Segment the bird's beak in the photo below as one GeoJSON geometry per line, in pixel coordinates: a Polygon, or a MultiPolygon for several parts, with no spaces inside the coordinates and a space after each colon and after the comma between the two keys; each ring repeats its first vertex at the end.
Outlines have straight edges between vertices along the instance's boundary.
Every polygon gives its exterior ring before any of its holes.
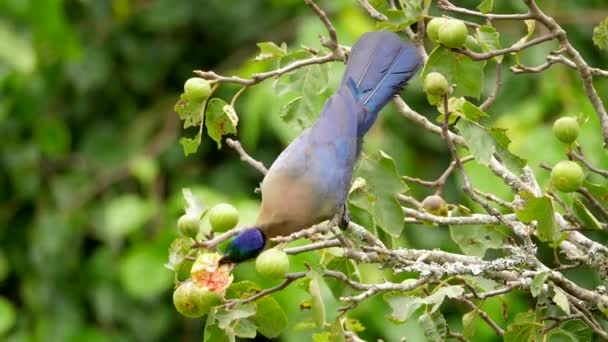
{"type": "Polygon", "coordinates": [[[235,263],[231,260],[230,260],[228,256],[223,256],[219,261],[219,265],[229,264],[233,264],[235,263]]]}

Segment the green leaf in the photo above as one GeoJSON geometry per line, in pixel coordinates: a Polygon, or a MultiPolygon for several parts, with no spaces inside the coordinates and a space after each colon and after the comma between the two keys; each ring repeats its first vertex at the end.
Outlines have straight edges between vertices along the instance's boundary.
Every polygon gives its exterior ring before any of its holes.
{"type": "Polygon", "coordinates": [[[324,327],[326,320],[326,316],[325,305],[321,293],[321,287],[322,277],[316,271],[310,271],[308,277],[310,280],[308,286],[308,291],[311,296],[311,310],[314,322],[315,322],[316,326],[320,328],[324,327]]]}
{"type": "Polygon", "coordinates": [[[439,45],[431,52],[420,76],[422,80],[431,72],[439,72],[447,79],[450,84],[456,84],[455,91],[453,96],[468,96],[476,98],[480,97],[483,84],[485,61],[475,61],[464,55],[453,52],[449,49],[439,45]]]}
{"type": "Polygon", "coordinates": [[[560,238],[560,233],[555,221],[553,204],[551,200],[548,196],[534,197],[532,194],[524,193],[520,195],[526,199],[523,209],[516,209],[515,212],[518,219],[528,223],[533,221],[537,221],[537,235],[540,240],[544,242],[550,242],[555,241],[560,238]]]}
{"type": "MultiPolygon", "coordinates": [[[[483,52],[490,52],[495,51],[501,49],[500,39],[499,34],[494,27],[484,25],[477,29],[477,37],[483,52]]],[[[502,61],[503,57],[502,55],[493,58],[495,61],[500,62],[502,61]]]]}
{"type": "Polygon", "coordinates": [[[365,155],[359,163],[356,171],[356,175],[365,179],[367,184],[364,187],[354,191],[350,196],[350,202],[354,205],[369,212],[373,218],[375,225],[380,227],[385,232],[394,237],[399,236],[404,226],[404,216],[402,208],[396,198],[397,194],[405,192],[408,188],[398,173],[394,160],[384,152],[380,151],[377,155],[370,156],[365,155]]]}
{"type": "Polygon", "coordinates": [[[203,342],[234,342],[235,339],[233,331],[226,331],[222,329],[216,324],[215,313],[216,309],[212,309],[207,318],[205,327],[204,331],[204,335],[203,342]]]}
{"type": "Polygon", "coordinates": [[[119,270],[120,282],[125,289],[132,297],[140,299],[151,299],[161,294],[172,287],[173,283],[173,276],[169,271],[160,266],[164,264],[165,258],[164,253],[153,245],[138,245],[127,252],[120,261],[119,270]]]}
{"type": "Polygon", "coordinates": [[[331,337],[332,339],[331,332],[323,332],[321,333],[316,333],[312,335],[312,341],[315,342],[331,342],[331,337]]]}
{"type": "Polygon", "coordinates": [[[345,337],[345,333],[341,322],[341,319],[337,318],[331,326],[331,342],[344,342],[346,341],[345,337]]]}
{"type": "MultiPolygon", "coordinates": [[[[391,317],[392,320],[399,323],[405,322],[421,305],[432,305],[431,309],[426,312],[432,313],[438,310],[445,298],[458,298],[464,293],[464,289],[459,286],[445,286],[436,288],[434,292],[428,296],[424,297],[420,297],[409,294],[388,294],[384,296],[385,301],[388,303],[392,310],[391,317]]],[[[406,279],[403,283],[414,281],[413,279],[406,279]]]]}
{"type": "Polygon", "coordinates": [[[592,183],[588,181],[584,181],[583,186],[598,200],[605,206],[608,206],[608,186],[597,184],[592,183]]]}
{"type": "Polygon", "coordinates": [[[570,315],[571,311],[570,312],[570,307],[568,299],[566,295],[562,289],[556,286],[553,286],[554,293],[553,300],[566,314],[570,315]]]}
{"type": "Polygon", "coordinates": [[[291,126],[299,130],[302,130],[312,125],[318,116],[316,115],[318,107],[316,102],[310,98],[306,98],[299,96],[290,101],[284,106],[281,108],[280,117],[291,126]]]}
{"type": "Polygon", "coordinates": [[[432,313],[438,310],[441,305],[446,298],[456,298],[460,297],[464,293],[464,289],[459,286],[444,286],[437,289],[430,295],[424,298],[423,299],[423,303],[427,305],[433,305],[430,311],[432,313]]]}
{"type": "Polygon", "coordinates": [[[503,337],[505,342],[535,342],[541,340],[541,330],[544,325],[536,321],[536,313],[532,310],[527,312],[522,312],[517,314],[513,323],[508,326],[503,337]]]}
{"type": "Polygon", "coordinates": [[[311,65],[297,70],[281,78],[275,82],[275,88],[280,96],[287,94],[296,94],[298,95],[285,105],[281,110],[281,118],[289,125],[297,129],[302,130],[312,125],[317,118],[327,97],[326,95],[328,83],[328,68],[326,64],[320,65],[311,65]]]}
{"type": "Polygon", "coordinates": [[[450,226],[450,234],[453,241],[458,244],[462,251],[467,255],[471,255],[481,257],[485,255],[486,250],[492,248],[496,249],[503,246],[503,235],[490,226],[478,225],[460,225],[458,226],[450,226]]]}
{"type": "Polygon", "coordinates": [[[549,272],[542,272],[540,273],[539,273],[534,277],[532,282],[530,286],[530,291],[532,295],[532,296],[536,298],[542,292],[545,282],[549,275],[549,272]]]}
{"type": "Polygon", "coordinates": [[[187,256],[191,249],[192,245],[192,239],[185,237],[179,237],[174,240],[170,246],[169,251],[169,261],[164,266],[170,270],[177,271],[182,263],[185,261],[187,256]]]}
{"type": "Polygon", "coordinates": [[[573,207],[572,208],[576,217],[581,221],[585,228],[598,230],[602,230],[602,226],[598,219],[591,213],[579,199],[575,199],[573,203],[573,207]]]}
{"type": "Polygon", "coordinates": [[[390,319],[397,323],[402,323],[408,320],[413,314],[422,304],[421,298],[419,297],[403,295],[388,294],[384,296],[384,300],[388,303],[391,310],[391,314],[390,319]]]}
{"type": "Polygon", "coordinates": [[[189,138],[183,137],[179,139],[179,142],[182,146],[184,153],[185,156],[196,153],[197,150],[201,143],[201,136],[202,135],[198,134],[193,138],[189,138]]]}
{"type": "Polygon", "coordinates": [[[487,117],[488,115],[487,113],[482,110],[482,109],[468,101],[465,101],[462,106],[462,112],[467,119],[474,121],[479,121],[481,117],[487,117]]]}
{"type": "Polygon", "coordinates": [[[463,315],[462,320],[463,328],[462,333],[465,338],[470,339],[474,336],[477,329],[478,322],[482,319],[480,318],[477,310],[466,313],[463,315]]]}
{"type": "Polygon", "coordinates": [[[198,126],[202,123],[204,115],[203,110],[206,102],[190,102],[186,99],[185,94],[182,94],[179,101],[175,104],[174,109],[178,114],[180,118],[180,120],[184,121],[183,128],[194,127],[198,126]]]}
{"type": "Polygon", "coordinates": [[[207,206],[204,203],[203,198],[195,196],[189,188],[183,188],[182,191],[183,196],[186,203],[185,210],[185,214],[202,219],[207,210],[207,206]]]}
{"type": "Polygon", "coordinates": [[[485,128],[474,122],[463,118],[458,122],[456,126],[464,139],[466,144],[473,155],[476,161],[483,165],[488,166],[492,157],[492,156],[496,149],[494,139],[485,129],[485,128]]]}
{"type": "Polygon", "coordinates": [[[283,309],[274,298],[267,296],[256,301],[257,311],[255,322],[258,330],[261,334],[270,339],[278,337],[288,326],[288,319],[286,314],[283,309]]]}
{"type": "Polygon", "coordinates": [[[551,330],[548,335],[548,341],[578,342],[589,342],[593,341],[593,332],[583,321],[579,320],[568,320],[560,325],[559,327],[551,330]]]}
{"type": "MultiPolygon", "coordinates": [[[[532,19],[528,19],[530,20],[524,20],[527,30],[527,34],[512,46],[519,46],[524,44],[530,40],[533,36],[535,31],[536,20],[532,19]]],[[[519,52],[515,52],[516,56],[519,56],[519,52]]]]}
{"type": "Polygon", "coordinates": [[[266,60],[278,58],[283,57],[287,54],[287,45],[283,42],[280,47],[273,42],[260,42],[256,44],[260,49],[260,54],[255,57],[256,61],[266,60]]]}
{"type": "Polygon", "coordinates": [[[258,285],[250,281],[242,281],[231,284],[226,293],[226,299],[245,299],[254,295],[258,293],[262,290],[258,285]]]}
{"type": "Polygon", "coordinates": [[[4,335],[12,329],[16,322],[17,318],[17,313],[13,304],[9,300],[5,298],[0,296],[0,337],[4,335]]]}
{"type": "Polygon", "coordinates": [[[607,48],[608,46],[608,17],[607,17],[599,23],[598,26],[595,27],[593,31],[593,41],[595,45],[599,48],[603,50],[607,48]]]}
{"type": "Polygon", "coordinates": [[[443,342],[446,340],[447,330],[447,324],[445,319],[441,313],[437,311],[433,313],[425,313],[419,317],[418,322],[423,329],[424,334],[428,341],[433,342],[443,342]]]}
{"type": "Polygon", "coordinates": [[[104,211],[104,222],[102,234],[111,240],[117,240],[130,233],[139,229],[151,218],[154,213],[154,207],[152,203],[134,194],[128,194],[119,196],[113,198],[110,202],[106,204],[104,211]]]}
{"type": "Polygon", "coordinates": [[[0,21],[0,61],[4,62],[17,71],[23,73],[32,73],[36,67],[36,52],[31,44],[24,34],[19,34],[17,29],[12,27],[4,21],[0,21]]]}
{"type": "Polygon", "coordinates": [[[426,0],[427,1],[419,0],[401,0],[401,3],[406,20],[412,20],[417,21],[424,17],[428,15],[428,10],[430,5],[430,1],[426,0]]]}
{"type": "MultiPolygon", "coordinates": [[[[360,275],[358,267],[356,263],[352,260],[341,257],[333,257],[327,264],[325,268],[341,272],[347,275],[351,279],[355,281],[360,281],[360,275]]],[[[337,298],[343,295],[343,291],[347,288],[346,284],[342,281],[332,278],[328,278],[324,280],[336,298],[337,298]]]]}
{"type": "MultiPolygon", "coordinates": [[[[387,21],[378,21],[376,24],[376,28],[379,30],[384,30],[401,31],[405,29],[417,21],[417,17],[408,17],[404,11],[395,9],[387,9],[384,13],[389,20],[387,21]]],[[[413,14],[414,10],[410,13],[413,14]]]]}
{"type": "Polygon", "coordinates": [[[523,168],[527,164],[526,160],[512,153],[507,149],[511,141],[506,134],[507,129],[497,128],[490,129],[490,133],[496,142],[496,153],[505,166],[510,170],[516,174],[520,174],[523,168]]]}
{"type": "Polygon", "coordinates": [[[232,331],[237,336],[245,338],[252,338],[256,336],[256,326],[250,318],[256,314],[256,303],[248,303],[246,304],[241,304],[233,307],[228,310],[218,310],[215,314],[215,319],[218,327],[225,331],[232,331]]]}
{"type": "Polygon", "coordinates": [[[236,134],[236,127],[238,123],[238,117],[235,112],[233,107],[221,99],[217,98],[213,98],[208,102],[205,118],[205,124],[208,134],[218,145],[218,149],[221,148],[221,140],[222,136],[230,134],[236,134]]]}
{"type": "Polygon", "coordinates": [[[477,7],[478,10],[483,13],[489,13],[492,11],[493,5],[493,0],[483,0],[477,7]]]}

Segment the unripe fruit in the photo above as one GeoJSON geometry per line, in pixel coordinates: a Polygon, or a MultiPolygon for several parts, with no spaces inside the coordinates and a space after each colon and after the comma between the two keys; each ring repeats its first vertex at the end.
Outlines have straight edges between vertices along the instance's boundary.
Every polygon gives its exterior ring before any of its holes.
{"type": "Polygon", "coordinates": [[[188,214],[184,214],[179,218],[177,223],[179,232],[183,235],[187,237],[195,238],[199,232],[200,222],[199,218],[194,215],[188,214]]]}
{"type": "Polygon", "coordinates": [[[578,136],[579,132],[579,127],[578,123],[576,119],[571,117],[563,117],[557,120],[556,120],[553,126],[553,132],[557,139],[565,143],[569,144],[575,141],[578,136]]]}
{"type": "Polygon", "coordinates": [[[180,286],[173,292],[173,303],[178,312],[184,316],[192,318],[198,318],[208,313],[212,307],[222,303],[222,296],[218,293],[213,292],[204,287],[198,287],[191,281],[187,281],[180,284],[180,286]]]}
{"type": "Polygon", "coordinates": [[[449,89],[449,85],[447,80],[442,74],[435,72],[430,72],[425,78],[423,83],[423,87],[425,92],[431,95],[437,96],[441,96],[447,93],[449,89]]]}
{"type": "Polygon", "coordinates": [[[287,255],[284,251],[279,250],[275,248],[273,248],[263,252],[257,257],[256,262],[256,269],[259,274],[266,278],[271,279],[278,279],[284,277],[289,270],[289,259],[287,255]]]}
{"type": "Polygon", "coordinates": [[[432,195],[425,198],[422,203],[422,206],[425,211],[433,215],[442,216],[448,216],[448,208],[447,204],[443,198],[437,195],[432,195]]]}
{"type": "Polygon", "coordinates": [[[553,167],[550,177],[552,183],[559,191],[566,192],[572,192],[578,190],[581,186],[584,180],[584,174],[582,168],[576,163],[572,161],[561,161],[553,167]]]}
{"type": "Polygon", "coordinates": [[[192,102],[201,102],[210,95],[211,91],[211,87],[209,81],[198,77],[194,77],[187,80],[184,85],[184,92],[186,99],[192,102]]]}
{"type": "Polygon", "coordinates": [[[440,27],[445,23],[447,19],[442,17],[436,17],[438,18],[434,18],[428,22],[426,29],[427,35],[431,41],[436,42],[438,42],[438,32],[440,27]]]}
{"type": "Polygon", "coordinates": [[[450,48],[461,48],[464,44],[468,34],[467,26],[462,21],[454,19],[447,19],[440,27],[438,33],[438,39],[440,43],[450,48]]]}
{"type": "Polygon", "coordinates": [[[212,208],[209,214],[209,221],[214,232],[224,232],[229,230],[235,227],[239,221],[239,217],[237,209],[231,205],[226,203],[221,203],[212,208]]]}

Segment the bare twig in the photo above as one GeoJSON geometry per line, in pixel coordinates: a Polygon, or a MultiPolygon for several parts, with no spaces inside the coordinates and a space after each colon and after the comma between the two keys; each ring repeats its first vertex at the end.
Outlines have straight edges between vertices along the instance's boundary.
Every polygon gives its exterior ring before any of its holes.
{"type": "Polygon", "coordinates": [[[591,69],[579,53],[568,40],[565,30],[552,18],[546,15],[538,6],[534,0],[524,0],[530,11],[534,19],[542,23],[546,28],[550,30],[551,34],[556,36],[560,43],[561,47],[565,49],[566,54],[571,58],[583,81],[584,89],[599,119],[604,142],[604,147],[608,149],[608,116],[602,100],[594,87],[591,69]]]}
{"type": "Polygon", "coordinates": [[[257,170],[264,175],[268,172],[267,168],[261,162],[254,159],[245,152],[242,146],[239,141],[228,138],[226,140],[227,145],[236,150],[240,157],[242,161],[248,164],[257,170]]]}
{"type": "Polygon", "coordinates": [[[477,305],[467,298],[461,297],[462,298],[458,298],[458,300],[465,304],[475,311],[499,336],[504,336],[504,331],[495,321],[490,318],[488,314],[477,306],[477,305]]]}
{"type": "Polygon", "coordinates": [[[602,176],[608,178],[608,170],[605,170],[595,167],[581,155],[580,155],[573,151],[571,151],[568,155],[584,164],[590,171],[602,176]]]}
{"type": "Polygon", "coordinates": [[[479,108],[485,111],[495,102],[498,95],[500,91],[502,84],[502,61],[496,63],[495,80],[495,82],[494,87],[490,96],[481,104],[479,108]]]}
{"type": "Polygon", "coordinates": [[[486,52],[487,53],[478,53],[471,51],[467,49],[452,49],[457,52],[468,56],[472,59],[477,61],[491,59],[491,58],[515,52],[519,52],[523,50],[532,46],[540,44],[544,42],[549,41],[557,37],[559,35],[553,32],[542,36],[538,37],[522,44],[516,44],[508,48],[486,52]]]}
{"type": "Polygon", "coordinates": [[[382,21],[388,21],[388,18],[383,14],[379,12],[366,0],[357,0],[360,5],[368,12],[371,17],[377,20],[382,21]]]}
{"type": "Polygon", "coordinates": [[[522,20],[531,19],[532,17],[531,13],[519,14],[501,14],[483,13],[466,9],[466,8],[457,7],[452,4],[446,0],[438,0],[438,7],[443,10],[455,13],[468,15],[472,16],[486,19],[491,21],[496,20],[522,20]]]}

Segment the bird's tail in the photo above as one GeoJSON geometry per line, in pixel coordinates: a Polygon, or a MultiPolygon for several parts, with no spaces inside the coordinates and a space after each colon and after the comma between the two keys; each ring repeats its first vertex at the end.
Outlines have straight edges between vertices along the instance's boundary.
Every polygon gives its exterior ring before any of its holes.
{"type": "Polygon", "coordinates": [[[414,45],[410,43],[406,44],[394,32],[388,31],[368,32],[361,36],[351,50],[341,86],[347,87],[354,92],[364,107],[358,115],[357,136],[362,137],[369,130],[375,121],[379,112],[416,72],[422,63],[421,59],[414,45]]]}

